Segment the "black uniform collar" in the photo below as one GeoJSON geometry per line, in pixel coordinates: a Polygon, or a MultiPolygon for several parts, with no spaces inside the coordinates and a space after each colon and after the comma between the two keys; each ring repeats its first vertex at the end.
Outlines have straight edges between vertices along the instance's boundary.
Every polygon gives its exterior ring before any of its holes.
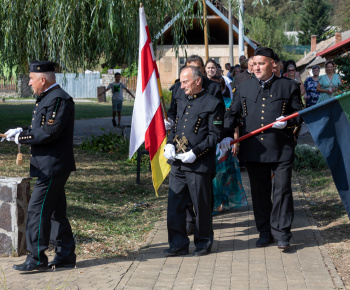
{"type": "Polygon", "coordinates": [[[60,88],[60,87],[57,83],[57,85],[42,93],[38,96],[37,97],[37,101],[39,101],[43,99],[46,95],[56,89],[60,88]]]}
{"type": "Polygon", "coordinates": [[[259,85],[260,85],[262,89],[263,89],[267,88],[266,89],[271,87],[271,85],[275,77],[275,76],[274,72],[273,74],[269,79],[265,81],[259,80],[259,85]]]}
{"type": "Polygon", "coordinates": [[[198,92],[200,93],[195,94],[192,96],[186,95],[187,99],[191,100],[194,99],[198,98],[204,95],[206,92],[203,88],[202,91],[198,92]]]}

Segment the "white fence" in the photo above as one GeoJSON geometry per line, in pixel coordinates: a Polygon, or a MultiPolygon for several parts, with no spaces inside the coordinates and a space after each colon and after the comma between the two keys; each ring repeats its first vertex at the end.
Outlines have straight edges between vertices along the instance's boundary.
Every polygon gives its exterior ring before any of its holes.
{"type": "Polygon", "coordinates": [[[97,87],[101,86],[100,76],[99,72],[95,73],[84,73],[86,74],[81,73],[77,74],[73,73],[65,73],[67,74],[60,73],[56,73],[56,81],[71,97],[76,98],[97,98],[97,87]]]}

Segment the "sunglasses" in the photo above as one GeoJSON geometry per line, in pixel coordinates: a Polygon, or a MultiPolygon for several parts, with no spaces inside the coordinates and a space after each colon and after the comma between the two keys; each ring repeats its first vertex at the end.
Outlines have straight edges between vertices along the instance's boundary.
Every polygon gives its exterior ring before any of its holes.
{"type": "Polygon", "coordinates": [[[295,69],[290,69],[292,70],[289,69],[286,71],[291,72],[295,71],[295,69]]]}

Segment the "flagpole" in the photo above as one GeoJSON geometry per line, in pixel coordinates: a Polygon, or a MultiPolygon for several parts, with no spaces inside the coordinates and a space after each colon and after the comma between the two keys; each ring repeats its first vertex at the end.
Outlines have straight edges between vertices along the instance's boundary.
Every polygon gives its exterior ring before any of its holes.
{"type": "Polygon", "coordinates": [[[260,132],[270,128],[277,122],[283,122],[296,117],[299,116],[299,112],[296,112],[294,113],[276,121],[258,129],[240,137],[240,138],[234,140],[230,142],[230,145],[232,145],[239,142],[244,140],[254,135],[255,135],[260,132]]]}

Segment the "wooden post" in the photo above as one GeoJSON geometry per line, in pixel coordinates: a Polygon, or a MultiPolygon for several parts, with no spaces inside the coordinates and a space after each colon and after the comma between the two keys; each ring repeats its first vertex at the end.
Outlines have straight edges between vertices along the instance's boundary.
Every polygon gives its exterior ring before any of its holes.
{"type": "Polygon", "coordinates": [[[207,17],[206,2],[207,1],[203,0],[203,15],[204,33],[205,51],[205,58],[207,62],[209,58],[208,45],[208,40],[207,23],[207,17]]]}

